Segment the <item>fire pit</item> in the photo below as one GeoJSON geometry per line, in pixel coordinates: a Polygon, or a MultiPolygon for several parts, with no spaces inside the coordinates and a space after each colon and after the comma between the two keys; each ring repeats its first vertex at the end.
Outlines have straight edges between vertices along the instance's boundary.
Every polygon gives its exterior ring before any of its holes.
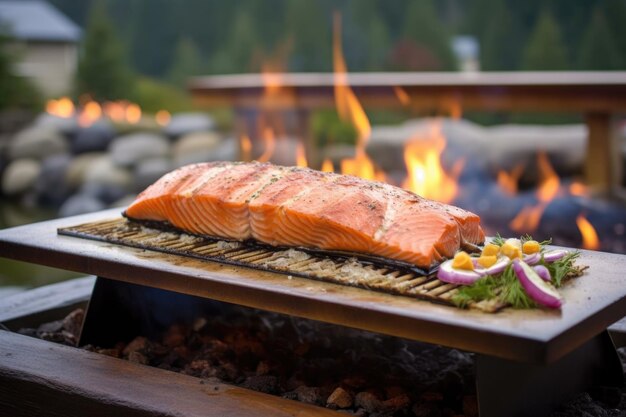
{"type": "Polygon", "coordinates": [[[90,222],[114,219],[120,215],[115,210],[63,219],[1,231],[0,248],[3,256],[99,275],[87,314],[80,342],[103,346],[135,337],[141,325],[128,310],[140,296],[133,295],[132,288],[147,292],[147,287],[159,288],[162,296],[153,297],[153,311],[160,311],[177,292],[193,297],[208,298],[290,315],[476,352],[477,386],[481,415],[512,415],[516,412],[538,414],[552,408],[568,395],[581,390],[589,384],[620,385],[622,376],[614,349],[605,330],[607,326],[623,316],[626,297],[621,274],[624,256],[583,251],[581,262],[590,266],[590,273],[564,288],[563,295],[567,301],[561,312],[505,310],[493,315],[456,309],[423,301],[297,277],[222,264],[188,257],[130,248],[113,244],[57,235],[57,229],[90,222]],[[523,390],[519,390],[519,381],[526,381],[523,390]],[[530,395],[534,400],[531,404],[526,400],[530,395]]]}

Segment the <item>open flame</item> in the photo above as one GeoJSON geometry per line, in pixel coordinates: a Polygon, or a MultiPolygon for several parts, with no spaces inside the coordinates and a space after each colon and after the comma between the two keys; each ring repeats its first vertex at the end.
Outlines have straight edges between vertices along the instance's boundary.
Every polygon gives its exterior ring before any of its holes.
{"type": "Polygon", "coordinates": [[[534,206],[527,206],[522,209],[509,225],[512,230],[520,233],[524,232],[529,233],[533,232],[538,228],[542,215],[549,204],[558,194],[560,187],[560,181],[558,176],[552,167],[545,152],[539,152],[537,158],[539,174],[539,185],[536,194],[538,200],[538,204],[534,206]]]}
{"type": "Polygon", "coordinates": [[[245,161],[249,161],[251,160],[251,156],[252,144],[250,138],[246,135],[242,135],[240,139],[241,160],[245,161]]]}
{"type": "Polygon", "coordinates": [[[84,104],[79,114],[78,122],[81,127],[87,127],[91,125],[102,117],[102,108],[97,102],[93,101],[89,101],[84,104]]]}
{"type": "Polygon", "coordinates": [[[296,154],[296,165],[299,167],[308,167],[308,163],[307,161],[306,154],[304,146],[302,142],[297,143],[296,154]]]}
{"type": "Polygon", "coordinates": [[[595,229],[591,223],[584,217],[581,213],[576,219],[576,223],[582,235],[583,240],[582,244],[583,248],[592,250],[596,250],[600,248],[600,243],[599,238],[595,229]]]}
{"type": "Polygon", "coordinates": [[[333,163],[330,159],[326,158],[323,162],[321,167],[321,171],[326,172],[334,172],[334,168],[333,163]]]}
{"type": "Polygon", "coordinates": [[[518,183],[524,169],[524,164],[520,164],[515,167],[509,172],[502,170],[499,171],[497,175],[497,182],[500,188],[508,195],[513,196],[517,194],[518,188],[518,183]]]}
{"type": "Polygon", "coordinates": [[[275,137],[273,129],[269,127],[265,127],[263,130],[262,136],[265,148],[263,153],[258,159],[259,162],[268,162],[274,154],[276,143],[275,137]]]}
{"type": "Polygon", "coordinates": [[[464,164],[463,160],[457,161],[450,175],[444,170],[441,164],[441,156],[446,146],[446,140],[441,131],[441,123],[432,123],[427,138],[416,136],[407,142],[404,152],[404,156],[407,172],[407,177],[402,186],[407,189],[427,198],[447,203],[452,202],[458,193],[458,185],[457,181],[464,164]]]}
{"type": "Polygon", "coordinates": [[[53,99],[49,100],[46,104],[46,111],[50,114],[59,117],[64,118],[68,118],[74,115],[75,109],[74,103],[67,97],[62,97],[57,100],[53,99]]]}

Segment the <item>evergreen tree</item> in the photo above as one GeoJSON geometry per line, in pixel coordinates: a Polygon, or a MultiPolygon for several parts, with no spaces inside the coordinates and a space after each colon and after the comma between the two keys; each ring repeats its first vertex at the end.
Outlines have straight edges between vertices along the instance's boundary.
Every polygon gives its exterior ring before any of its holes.
{"type": "Polygon", "coordinates": [[[90,13],[89,21],[86,31],[82,55],[78,65],[77,82],[78,94],[88,93],[95,101],[122,99],[129,96],[132,84],[132,74],[125,61],[123,50],[114,30],[109,21],[102,2],[97,2],[90,13]]]}
{"type": "Polygon", "coordinates": [[[498,71],[514,70],[518,68],[519,52],[521,48],[520,36],[517,27],[517,23],[514,19],[509,7],[504,0],[490,0],[490,9],[484,11],[484,23],[485,27],[481,41],[481,69],[485,70],[498,71]]]}
{"type": "Polygon", "coordinates": [[[579,68],[585,70],[615,70],[620,68],[621,60],[620,56],[612,35],[609,31],[606,18],[601,8],[596,6],[591,21],[586,31],[580,48],[579,63],[579,68]]]}
{"type": "Polygon", "coordinates": [[[432,63],[424,62],[424,68],[414,68],[425,70],[454,70],[456,66],[455,58],[451,46],[449,37],[445,29],[437,15],[435,9],[431,0],[415,0],[410,2],[406,11],[404,26],[404,35],[405,41],[414,42],[419,49],[423,51],[425,58],[429,55],[435,60],[432,63]],[[434,68],[430,66],[434,64],[434,68]]]}
{"type": "Polygon", "coordinates": [[[624,69],[626,66],[626,3],[622,0],[608,0],[605,7],[608,29],[613,36],[613,40],[615,41],[615,45],[619,52],[620,64],[620,69],[624,69]]]}
{"type": "Polygon", "coordinates": [[[330,9],[323,10],[319,0],[286,0],[287,9],[285,13],[287,36],[293,44],[293,50],[290,67],[295,71],[317,71],[330,70],[332,66],[331,41],[331,16],[330,9]]]}
{"type": "Polygon", "coordinates": [[[379,0],[360,0],[349,3],[351,7],[348,14],[352,16],[358,29],[356,38],[351,40],[350,44],[358,42],[363,52],[363,62],[357,64],[354,68],[360,70],[384,70],[390,46],[390,37],[389,30],[384,19],[380,16],[379,0]]]}
{"type": "Polygon", "coordinates": [[[179,87],[185,87],[188,78],[191,76],[200,74],[202,69],[202,60],[195,44],[190,38],[185,37],[181,38],[174,53],[174,58],[168,72],[168,80],[179,87]]]}
{"type": "Polygon", "coordinates": [[[237,14],[231,28],[230,34],[228,37],[215,52],[209,62],[209,71],[215,73],[239,73],[250,72],[252,60],[256,48],[260,47],[256,33],[253,18],[246,8],[242,7],[237,14]]]}
{"type": "Polygon", "coordinates": [[[568,68],[567,59],[565,49],[557,22],[555,21],[549,11],[545,10],[539,17],[524,52],[523,65],[523,70],[564,70],[568,68]]]}

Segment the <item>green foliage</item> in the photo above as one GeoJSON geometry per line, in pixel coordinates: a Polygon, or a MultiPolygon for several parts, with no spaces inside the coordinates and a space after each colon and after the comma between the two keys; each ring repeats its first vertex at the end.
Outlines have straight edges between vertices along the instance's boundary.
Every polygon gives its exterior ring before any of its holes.
{"type": "Polygon", "coordinates": [[[145,112],[152,113],[162,109],[172,112],[187,111],[193,108],[190,97],[182,90],[154,79],[146,77],[138,77],[135,84],[132,95],[126,97],[137,103],[145,112]]]}
{"type": "Polygon", "coordinates": [[[108,20],[106,11],[102,2],[97,2],[92,9],[85,35],[82,55],[78,65],[77,82],[77,93],[82,94],[89,94],[94,100],[101,101],[128,98],[132,93],[132,74],[127,65],[121,44],[117,38],[115,29],[108,20]]]}
{"type": "Polygon", "coordinates": [[[485,27],[481,39],[481,69],[493,71],[501,71],[517,69],[519,64],[519,56],[523,46],[514,16],[504,0],[490,0],[487,14],[484,10],[482,23],[485,27]]]}
{"type": "Polygon", "coordinates": [[[357,137],[357,132],[352,124],[341,120],[336,112],[332,110],[322,110],[314,113],[312,117],[312,130],[318,147],[322,148],[331,144],[344,144],[355,145],[357,137]]]}
{"type": "Polygon", "coordinates": [[[606,17],[601,8],[597,7],[594,11],[593,16],[583,38],[582,44],[579,57],[579,68],[586,70],[614,70],[619,69],[622,65],[622,58],[616,45],[613,37],[609,30],[606,17]]]}
{"type": "Polygon", "coordinates": [[[168,72],[168,80],[175,85],[185,89],[187,80],[190,76],[202,74],[202,60],[195,44],[190,38],[181,38],[177,46],[172,63],[168,72]]]}
{"type": "Polygon", "coordinates": [[[554,19],[549,11],[545,10],[539,17],[525,49],[523,60],[523,70],[564,70],[568,68],[565,46],[564,46],[558,24],[554,19]]]}
{"type": "Polygon", "coordinates": [[[33,84],[28,79],[16,75],[13,67],[16,57],[8,52],[8,47],[9,39],[0,33],[0,110],[10,108],[19,108],[35,110],[40,109],[42,102],[41,94],[33,84]]]}

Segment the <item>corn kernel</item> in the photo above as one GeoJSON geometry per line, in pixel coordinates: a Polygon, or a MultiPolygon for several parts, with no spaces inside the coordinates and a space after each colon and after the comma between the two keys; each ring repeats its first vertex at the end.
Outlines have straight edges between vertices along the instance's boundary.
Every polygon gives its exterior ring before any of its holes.
{"type": "Polygon", "coordinates": [[[531,254],[536,253],[540,251],[540,245],[537,241],[533,240],[528,241],[524,242],[523,247],[523,253],[526,254],[531,254]]]}
{"type": "Polygon", "coordinates": [[[504,243],[500,249],[501,254],[510,258],[511,259],[521,258],[522,256],[522,252],[518,246],[508,243],[504,243]]]}
{"type": "Polygon", "coordinates": [[[497,261],[497,256],[493,255],[481,255],[483,256],[479,257],[477,261],[479,265],[480,265],[484,268],[488,268],[494,265],[497,261]]]}
{"type": "Polygon", "coordinates": [[[500,250],[500,247],[494,244],[487,244],[483,249],[481,256],[494,256],[498,254],[500,250]]]}
{"type": "Polygon", "coordinates": [[[452,267],[457,269],[474,270],[474,266],[471,258],[466,252],[462,251],[456,254],[452,263],[452,267]]]}

